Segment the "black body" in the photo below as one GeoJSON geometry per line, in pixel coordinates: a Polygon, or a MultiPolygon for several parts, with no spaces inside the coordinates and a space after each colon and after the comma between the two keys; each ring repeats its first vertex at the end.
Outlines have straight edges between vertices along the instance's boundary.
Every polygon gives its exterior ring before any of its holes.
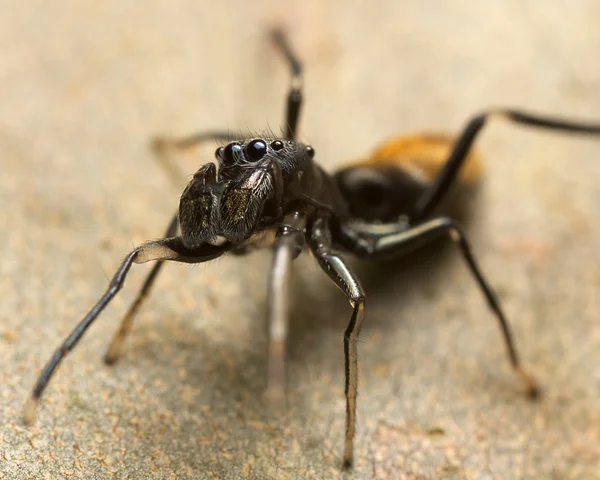
{"type": "Polygon", "coordinates": [[[431,211],[446,197],[477,135],[491,115],[539,128],[600,135],[600,125],[588,125],[542,117],[509,110],[492,111],[475,116],[465,127],[436,177],[428,181],[420,180],[398,166],[364,165],[349,167],[330,176],[316,162],[315,150],[295,140],[302,99],[301,66],[281,32],[275,31],[272,39],[290,65],[292,81],[288,98],[284,138],[259,138],[231,140],[228,134],[217,132],[201,133],[178,139],[164,140],[157,145],[183,148],[214,138],[230,142],[216,151],[217,166],[211,162],[200,168],[182,193],[178,213],[169,226],[164,239],[144,243],[128,254],[113,278],[106,292],[55,353],[39,377],[24,413],[25,421],[33,421],[38,402],[56,368],[123,285],[132,263],[156,262],[137,298],[126,315],[106,354],[106,363],[114,363],[123,350],[123,343],[135,316],[165,260],[189,263],[199,263],[211,260],[225,253],[245,254],[258,238],[273,235],[274,261],[269,283],[269,322],[270,326],[269,385],[282,381],[287,301],[287,278],[290,262],[306,248],[310,249],[324,271],[347,296],[354,310],[343,336],[345,359],[345,389],[347,405],[347,422],[343,460],[344,467],[351,466],[356,419],[357,373],[357,341],[365,311],[365,292],[340,253],[349,253],[368,259],[396,256],[441,236],[448,236],[458,247],[500,326],[512,366],[524,381],[529,395],[535,397],[539,391],[536,382],[522,367],[507,323],[498,301],[478,266],[464,233],[456,221],[448,217],[430,218],[431,211]],[[380,227],[382,222],[388,224],[384,232],[380,227]]]}

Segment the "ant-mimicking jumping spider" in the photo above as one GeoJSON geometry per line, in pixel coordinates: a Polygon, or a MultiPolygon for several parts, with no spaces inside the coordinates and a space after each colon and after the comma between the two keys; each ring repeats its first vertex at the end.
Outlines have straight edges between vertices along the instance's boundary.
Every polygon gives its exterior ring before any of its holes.
{"type": "Polygon", "coordinates": [[[124,339],[131,328],[134,316],[146,297],[164,261],[191,263],[207,262],[227,253],[245,254],[257,237],[269,233],[273,234],[274,261],[269,280],[269,313],[270,337],[268,363],[268,384],[272,387],[283,375],[287,305],[286,286],[290,263],[308,246],[320,266],[349,299],[353,312],[343,336],[345,365],[346,426],[343,465],[346,469],[352,465],[356,417],[357,379],[357,342],[365,312],[365,291],[339,251],[372,260],[397,256],[443,236],[449,236],[456,244],[500,325],[512,367],[523,380],[530,396],[536,397],[540,391],[536,381],[522,366],[509,327],[499,303],[478,265],[463,231],[455,220],[446,216],[431,217],[432,212],[447,196],[450,187],[470,170],[470,176],[479,168],[471,146],[489,118],[498,118],[526,125],[558,131],[600,135],[600,126],[555,119],[508,109],[491,110],[472,117],[456,140],[444,135],[419,135],[398,137],[386,142],[366,161],[346,167],[332,175],[324,171],[315,161],[315,150],[310,146],[296,141],[297,126],[302,102],[302,66],[283,33],[276,29],[271,37],[291,68],[291,86],[288,94],[284,138],[261,137],[232,141],[228,133],[208,132],[162,142],[182,149],[212,139],[230,142],[216,150],[217,166],[209,162],[197,171],[181,195],[178,212],[171,222],[164,238],[144,243],[128,254],[112,279],[106,292],[54,354],[40,375],[24,410],[24,421],[33,422],[39,400],[59,364],[78,342],[88,328],[122,287],[130,267],[135,263],[156,262],[108,349],[105,359],[108,364],[114,363],[123,351],[124,339]]]}

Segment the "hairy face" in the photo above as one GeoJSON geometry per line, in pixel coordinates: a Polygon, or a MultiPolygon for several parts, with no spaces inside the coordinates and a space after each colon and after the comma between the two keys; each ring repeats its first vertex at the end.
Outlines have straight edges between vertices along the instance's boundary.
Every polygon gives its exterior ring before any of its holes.
{"type": "Polygon", "coordinates": [[[195,246],[205,242],[213,243],[218,236],[234,244],[239,244],[255,233],[282,219],[285,203],[293,199],[289,195],[302,180],[304,173],[311,168],[314,151],[309,145],[273,138],[255,138],[249,140],[230,143],[216,150],[217,167],[214,163],[207,164],[198,170],[181,195],[179,210],[179,219],[182,236],[187,246],[195,246]]]}

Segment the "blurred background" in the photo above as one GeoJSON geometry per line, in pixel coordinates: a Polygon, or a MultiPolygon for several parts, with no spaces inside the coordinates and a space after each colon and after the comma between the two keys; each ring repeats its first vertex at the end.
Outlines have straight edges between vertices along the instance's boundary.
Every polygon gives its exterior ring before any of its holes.
{"type": "MultiPolygon", "coordinates": [[[[245,258],[226,258],[198,267],[168,265],[137,320],[122,360],[112,369],[102,363],[103,352],[149,266],[134,267],[123,291],[64,363],[44,397],[35,425],[24,428],[19,413],[39,371],[63,338],[102,293],[119,262],[135,244],[162,235],[181,193],[147,150],[154,134],[185,134],[211,127],[244,132],[280,128],[289,80],[287,67],[267,40],[267,28],[283,24],[305,66],[305,99],[299,138],[314,145],[317,160],[331,170],[367,153],[384,139],[404,131],[437,130],[457,133],[473,114],[491,106],[520,107],[541,113],[600,122],[600,4],[591,0],[573,0],[567,5],[539,0],[475,2],[389,1],[366,2],[110,1],[9,2],[0,0],[0,360],[0,478],[340,478],[344,417],[342,333],[351,314],[346,301],[306,254],[295,263],[288,368],[289,412],[270,419],[264,403],[266,282],[271,259],[267,250],[245,258]]],[[[555,478],[600,478],[600,385],[599,270],[600,139],[554,134],[499,123],[491,123],[477,144],[486,159],[486,175],[467,229],[476,254],[503,303],[523,357],[546,390],[540,403],[528,402],[509,366],[498,327],[453,247],[380,269],[357,265],[370,299],[360,345],[359,421],[352,478],[555,478]]],[[[190,174],[213,156],[214,145],[180,156],[182,171],[190,174]]]]}

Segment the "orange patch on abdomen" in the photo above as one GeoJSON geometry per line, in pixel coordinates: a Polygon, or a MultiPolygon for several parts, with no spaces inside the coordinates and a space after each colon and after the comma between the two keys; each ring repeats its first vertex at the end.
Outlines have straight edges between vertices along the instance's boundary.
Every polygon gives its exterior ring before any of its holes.
{"type": "MultiPolygon", "coordinates": [[[[417,133],[401,135],[388,140],[374,150],[370,157],[358,161],[357,165],[388,164],[393,164],[415,177],[423,180],[428,183],[435,179],[450,155],[455,139],[450,135],[434,133],[417,133]]],[[[474,183],[480,178],[483,169],[481,157],[476,150],[472,149],[462,166],[458,176],[459,181],[467,184],[474,183]]]]}

